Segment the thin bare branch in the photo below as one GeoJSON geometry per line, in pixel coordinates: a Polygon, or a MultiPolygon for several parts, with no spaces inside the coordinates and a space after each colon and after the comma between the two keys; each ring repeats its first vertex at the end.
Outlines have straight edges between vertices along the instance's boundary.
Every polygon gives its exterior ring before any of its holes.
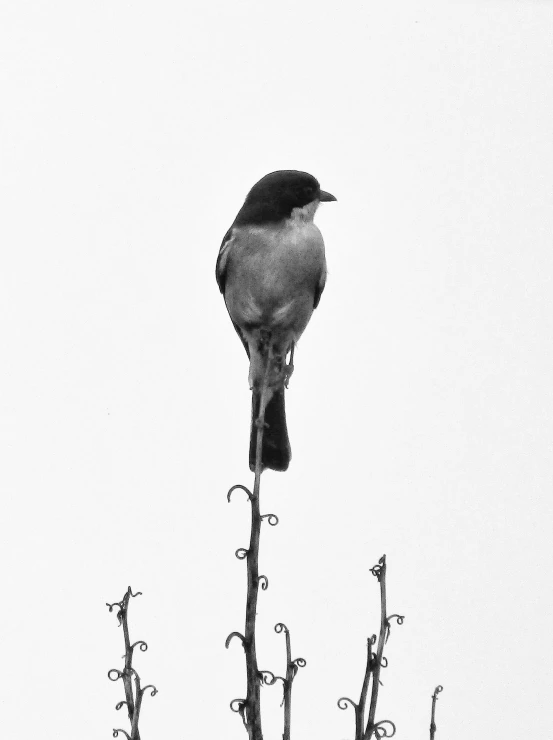
{"type": "Polygon", "coordinates": [[[367,641],[367,655],[365,672],[358,705],[347,697],[342,697],[338,703],[339,709],[346,709],[349,703],[355,710],[355,740],[371,740],[371,738],[391,738],[395,733],[396,729],[394,723],[389,720],[375,721],[376,712],[380,682],[380,670],[387,666],[387,661],[383,654],[384,646],[389,636],[391,620],[396,619],[398,624],[402,624],[404,620],[403,615],[393,614],[387,617],[386,592],[386,558],[384,554],[377,565],[371,567],[371,573],[379,580],[381,603],[379,636],[373,635],[367,641]],[[370,699],[368,711],[368,717],[365,724],[366,709],[370,689],[370,699]],[[375,644],[377,645],[376,652],[372,652],[375,644]]]}
{"type": "Polygon", "coordinates": [[[380,673],[382,665],[383,650],[389,630],[386,607],[386,557],[384,554],[377,565],[373,567],[372,571],[379,581],[380,586],[381,608],[380,628],[376,654],[373,658],[371,695],[370,699],[369,714],[365,736],[366,740],[370,740],[374,733],[378,737],[376,730],[375,718],[380,682],[380,673]]]}
{"type": "Polygon", "coordinates": [[[287,659],[286,664],[286,677],[282,679],[283,683],[284,726],[283,740],[290,740],[291,734],[291,713],[292,687],[293,681],[300,667],[305,667],[306,662],[303,658],[291,659],[291,645],[290,632],[284,623],[276,623],[275,628],[276,633],[285,633],[287,659]]]}
{"type": "Polygon", "coordinates": [[[256,650],[256,627],[257,603],[259,588],[266,590],[268,586],[268,577],[259,574],[259,544],[262,519],[266,517],[273,526],[278,522],[278,518],[272,514],[262,516],[260,512],[260,482],[262,470],[262,451],[265,411],[268,398],[268,384],[273,360],[267,347],[265,354],[265,370],[261,392],[259,417],[256,421],[257,428],[256,449],[256,462],[253,492],[241,484],[231,486],[226,498],[230,502],[232,493],[238,489],[245,492],[251,505],[251,527],[249,548],[238,548],[235,553],[237,559],[246,561],[247,573],[246,617],[244,635],[235,631],[228,636],[225,644],[227,648],[234,636],[241,640],[244,649],[246,661],[247,694],[245,699],[236,699],[231,702],[231,710],[239,714],[248,732],[249,740],[263,740],[261,718],[260,686],[263,682],[270,683],[266,679],[270,672],[259,672],[256,650]]]}
{"type": "Polygon", "coordinates": [[[438,699],[438,695],[443,690],[443,686],[439,685],[435,688],[432,698],[431,714],[430,735],[430,740],[434,740],[435,735],[436,731],[435,714],[436,703],[438,699]]]}
{"type": "Polygon", "coordinates": [[[129,740],[140,740],[138,724],[143,695],[147,688],[151,689],[151,697],[158,692],[154,685],[148,685],[142,689],[140,685],[140,677],[132,665],[134,648],[138,646],[141,651],[146,651],[148,647],[145,641],[140,640],[131,644],[128,623],[128,610],[130,598],[138,596],[141,592],[133,594],[130,585],[122,600],[111,604],[106,604],[111,612],[114,608],[118,607],[117,615],[119,626],[123,627],[125,650],[123,670],[111,669],[108,673],[108,678],[114,682],[122,678],[125,694],[125,700],[119,702],[116,706],[116,711],[126,706],[131,728],[130,734],[121,729],[114,729],[113,736],[117,737],[120,732],[129,740]]]}

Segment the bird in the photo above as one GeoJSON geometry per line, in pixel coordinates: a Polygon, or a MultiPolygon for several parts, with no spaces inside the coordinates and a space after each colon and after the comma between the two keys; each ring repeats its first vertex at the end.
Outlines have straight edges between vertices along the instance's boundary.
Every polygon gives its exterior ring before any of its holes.
{"type": "Polygon", "coordinates": [[[263,382],[266,377],[264,426],[262,442],[261,470],[285,471],[290,464],[291,452],[286,420],[284,392],[293,370],[294,349],[320,300],[325,286],[327,271],[323,237],[313,219],[321,202],[337,201],[335,196],[321,189],[319,182],[313,175],[298,170],[279,170],[265,175],[250,190],[232,225],[223,238],[216,264],[216,279],[235,329],[243,344],[250,361],[249,384],[252,391],[252,408],[249,459],[250,470],[255,471],[257,439],[263,382]],[[266,374],[268,356],[272,363],[266,374]]]}

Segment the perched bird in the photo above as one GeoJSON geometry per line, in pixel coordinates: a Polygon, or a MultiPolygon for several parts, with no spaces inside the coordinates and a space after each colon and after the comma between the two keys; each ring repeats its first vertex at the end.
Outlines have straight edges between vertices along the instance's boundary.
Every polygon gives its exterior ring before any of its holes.
{"type": "Polygon", "coordinates": [[[321,189],[317,180],[308,173],[292,170],[284,170],[269,173],[253,186],[221,244],[216,267],[216,278],[232,321],[250,359],[249,383],[252,390],[252,418],[250,442],[250,469],[255,470],[257,422],[260,411],[261,386],[264,377],[267,352],[271,355],[274,369],[269,379],[262,450],[262,467],[280,471],[287,470],[291,456],[285,415],[284,388],[291,374],[294,348],[319,302],[326,281],[326,264],[323,238],[313,219],[320,202],[335,201],[335,197],[321,189]],[[285,364],[290,352],[290,365],[285,364]]]}

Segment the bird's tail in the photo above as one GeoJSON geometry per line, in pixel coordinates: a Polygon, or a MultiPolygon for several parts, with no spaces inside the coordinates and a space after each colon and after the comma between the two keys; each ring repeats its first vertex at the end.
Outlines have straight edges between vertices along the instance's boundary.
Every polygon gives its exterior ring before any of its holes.
{"type": "MultiPolygon", "coordinates": [[[[273,396],[267,404],[265,411],[265,423],[262,448],[262,467],[272,469],[276,471],[285,471],[288,467],[291,457],[291,452],[286,423],[284,389],[282,388],[274,391],[273,396]]],[[[257,437],[257,428],[256,421],[259,415],[260,405],[260,393],[254,391],[252,395],[252,414],[250,444],[249,461],[250,469],[255,472],[257,437]]]]}

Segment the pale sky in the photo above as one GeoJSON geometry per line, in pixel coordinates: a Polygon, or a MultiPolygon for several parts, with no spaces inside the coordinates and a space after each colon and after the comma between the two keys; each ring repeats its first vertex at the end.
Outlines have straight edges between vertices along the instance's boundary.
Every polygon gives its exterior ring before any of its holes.
{"type": "MultiPolygon", "coordinates": [[[[225,651],[226,634],[244,627],[245,567],[233,554],[248,542],[249,505],[238,495],[229,507],[225,493],[234,483],[253,484],[248,463],[250,401],[247,358],[227,316],[213,273],[219,244],[253,182],[271,170],[289,168],[311,171],[339,202],[322,205],[316,219],[325,237],[329,274],[326,290],[298,349],[286,405],[293,456],[289,472],[263,474],[262,511],[278,513],[280,525],[262,532],[260,567],[271,585],[259,598],[258,649],[260,668],[283,673],[285,640],[272,629],[281,620],[291,629],[293,655],[308,660],[294,683],[292,736],[344,740],[353,737],[353,712],[337,709],[339,696],[359,697],[367,637],[378,630],[378,585],[368,569],[387,553],[389,611],[406,615],[405,624],[392,628],[377,717],[395,721],[398,740],[427,739],[431,694],[437,683],[445,686],[437,706],[437,740],[548,737],[553,723],[552,629],[553,493],[552,303],[553,159],[553,3],[544,1],[248,2],[39,2],[8,0],[0,10],[2,265],[1,269],[0,458],[1,491],[0,732],[3,738],[109,739],[113,727],[129,728],[125,715],[114,710],[124,691],[106,678],[108,669],[122,666],[123,635],[104,603],[121,599],[128,585],[144,593],[130,607],[131,638],[150,644],[134,663],[144,682],[156,684],[160,694],[144,700],[140,726],[143,740],[203,736],[245,740],[245,729],[227,705],[245,692],[244,658],[237,642],[225,651]]],[[[280,739],[280,687],[263,689],[266,740],[280,739]]]]}

